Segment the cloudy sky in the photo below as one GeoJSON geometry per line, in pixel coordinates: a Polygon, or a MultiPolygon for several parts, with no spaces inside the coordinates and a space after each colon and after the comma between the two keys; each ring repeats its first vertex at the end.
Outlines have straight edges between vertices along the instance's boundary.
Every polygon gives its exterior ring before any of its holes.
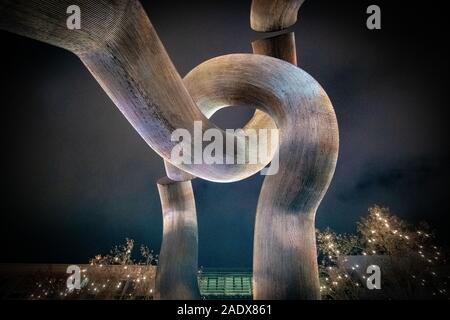
{"type": "MultiPolygon", "coordinates": [[[[104,253],[128,236],[159,251],[162,232],[161,210],[155,181],[165,175],[162,161],[134,131],[76,56],[61,49],[1,31],[2,46],[0,64],[2,107],[2,169],[1,220],[2,262],[64,262],[83,263],[97,253],[104,253]]],[[[368,31],[365,26],[367,2],[307,0],[301,10],[298,23],[291,29],[296,35],[299,65],[321,83],[333,102],[340,126],[340,153],[336,173],[331,186],[317,214],[317,224],[320,228],[329,227],[341,232],[352,232],[359,217],[365,214],[369,205],[378,204],[390,207],[395,213],[413,223],[425,220],[433,226],[442,242],[449,243],[448,161],[447,96],[448,50],[444,48],[444,9],[436,7],[408,8],[408,2],[377,1],[382,10],[382,31],[368,31]]],[[[249,28],[250,1],[142,1],[150,18],[182,77],[201,62],[219,55],[251,51],[251,41],[263,37],[249,28]]],[[[235,184],[215,184],[197,179],[193,182],[198,213],[200,265],[219,267],[251,267],[253,227],[257,199],[263,178],[258,175],[235,184]]],[[[215,116],[213,120],[225,127],[239,127],[250,117],[252,111],[245,108],[230,108],[215,116]]]]}

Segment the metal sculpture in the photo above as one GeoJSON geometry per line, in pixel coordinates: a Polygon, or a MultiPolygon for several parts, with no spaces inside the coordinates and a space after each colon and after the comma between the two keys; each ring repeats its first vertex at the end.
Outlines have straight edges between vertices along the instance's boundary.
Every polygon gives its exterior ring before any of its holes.
{"type": "MultiPolygon", "coordinates": [[[[164,221],[163,240],[157,278],[157,297],[164,299],[198,299],[197,272],[198,242],[195,203],[190,180],[196,177],[215,182],[230,182],[242,180],[262,170],[271,161],[256,163],[211,164],[174,163],[170,152],[176,145],[171,139],[171,133],[179,127],[193,133],[195,121],[200,121],[203,132],[211,128],[217,128],[209,119],[213,113],[224,107],[244,105],[258,109],[243,129],[279,128],[280,141],[269,146],[271,157],[279,151],[280,167],[278,174],[266,177],[259,198],[255,225],[253,269],[255,299],[320,299],[319,288],[314,223],[316,211],[330,183],[336,165],[338,150],[338,127],[332,105],[325,91],[311,76],[296,66],[296,58],[294,34],[287,34],[253,42],[254,54],[233,54],[212,59],[196,67],[182,80],[173,65],[140,3],[136,0],[118,1],[83,0],[77,1],[83,12],[83,27],[79,30],[69,30],[66,26],[66,9],[73,1],[63,0],[29,1],[20,0],[0,0],[0,28],[64,48],[76,54],[86,66],[112,100],[149,146],[164,159],[167,177],[158,182],[164,221]]],[[[295,23],[302,0],[286,1],[253,0],[250,25],[257,31],[281,30],[295,23]]],[[[253,150],[239,150],[239,146],[230,153],[227,149],[221,156],[225,159],[239,152],[249,155],[253,150]]],[[[220,131],[225,139],[230,133],[220,131]]]]}
{"type": "Polygon", "coordinates": [[[156,278],[156,283],[155,298],[164,300],[179,299],[187,299],[191,300],[200,298],[197,280],[198,262],[198,233],[195,201],[191,182],[187,181],[181,182],[173,181],[168,178],[162,178],[157,183],[160,196],[163,215],[163,239],[159,257],[160,258],[156,278]]]}

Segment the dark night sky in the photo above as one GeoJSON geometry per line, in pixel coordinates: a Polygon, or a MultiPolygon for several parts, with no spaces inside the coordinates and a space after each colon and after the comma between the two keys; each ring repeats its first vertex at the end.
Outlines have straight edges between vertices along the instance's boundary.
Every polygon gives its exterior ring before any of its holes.
{"type": "MultiPolygon", "coordinates": [[[[105,253],[128,236],[159,251],[162,232],[162,221],[156,180],[164,175],[163,162],[144,142],[123,117],[75,55],[58,48],[0,31],[1,46],[2,146],[1,240],[2,246],[1,262],[85,262],[96,253],[105,253]]],[[[442,242],[449,244],[448,150],[447,103],[448,51],[445,47],[445,12],[442,3],[409,8],[410,1],[337,1],[307,0],[301,10],[299,22],[292,29],[296,35],[299,65],[319,81],[329,94],[336,111],[340,128],[340,155],[334,180],[317,214],[317,225],[322,228],[328,226],[340,232],[352,232],[359,217],[365,214],[369,206],[376,203],[388,206],[397,214],[413,223],[426,219],[436,230],[442,242]],[[365,9],[373,2],[381,6],[383,28],[380,32],[365,29],[365,9]]],[[[262,36],[249,28],[250,1],[154,1],[143,1],[151,20],[182,76],[204,60],[223,54],[251,51],[250,42],[262,36]]],[[[197,179],[193,182],[198,211],[200,265],[222,267],[251,267],[253,223],[262,177],[256,176],[235,184],[215,184],[197,179]]],[[[242,107],[222,112],[213,119],[224,126],[241,126],[252,112],[242,107]]]]}

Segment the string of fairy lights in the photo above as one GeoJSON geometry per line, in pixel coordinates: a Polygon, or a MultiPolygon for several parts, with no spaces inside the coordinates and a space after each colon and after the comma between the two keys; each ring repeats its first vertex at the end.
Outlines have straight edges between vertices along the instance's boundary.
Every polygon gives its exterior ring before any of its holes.
{"type": "MultiPolygon", "coordinates": [[[[384,266],[395,265],[394,280],[383,278],[383,283],[396,283],[399,290],[405,287],[422,287],[434,297],[448,299],[448,273],[438,271],[445,268],[446,263],[444,251],[432,243],[433,235],[426,228],[414,229],[408,227],[405,222],[390,213],[388,209],[377,207],[370,208],[368,216],[360,221],[355,235],[339,234],[329,230],[317,233],[320,280],[320,291],[324,299],[358,299],[366,288],[367,275],[366,270],[367,264],[376,261],[384,266]],[[352,259],[359,256],[358,260],[352,259]]],[[[82,269],[81,290],[67,290],[65,278],[57,280],[53,278],[38,282],[29,299],[70,298],[85,296],[99,298],[107,296],[124,299],[152,299],[154,291],[154,273],[149,272],[149,267],[154,269],[157,262],[157,255],[153,255],[148,249],[141,250],[146,258],[145,264],[136,265],[132,259],[133,241],[128,239],[124,246],[113,248],[110,255],[104,256],[99,255],[92,259],[89,266],[82,269]],[[115,272],[101,272],[102,268],[113,268],[115,272]],[[110,275],[106,277],[98,277],[99,273],[110,275]]]]}
{"type": "Polygon", "coordinates": [[[365,286],[367,278],[365,274],[366,269],[355,263],[350,265],[346,264],[350,255],[361,255],[367,257],[361,261],[383,263],[396,268],[397,272],[394,276],[409,277],[412,287],[426,287],[431,291],[431,295],[447,299],[449,278],[445,273],[441,275],[437,270],[446,264],[442,251],[438,246],[431,244],[432,235],[429,231],[421,230],[412,230],[399,218],[390,214],[388,209],[375,206],[369,210],[369,215],[358,224],[358,235],[339,235],[329,230],[317,233],[319,257],[323,257],[319,266],[321,277],[321,284],[320,289],[323,296],[327,298],[344,299],[358,297],[365,286]],[[411,264],[415,266],[413,274],[406,268],[411,264]]]}
{"type": "Polygon", "coordinates": [[[158,262],[158,255],[154,254],[147,246],[140,246],[140,260],[136,261],[132,258],[134,246],[134,241],[131,239],[126,239],[125,244],[120,246],[114,246],[108,255],[97,255],[90,261],[89,265],[81,269],[80,282],[80,289],[67,289],[67,274],[62,275],[60,278],[51,277],[43,281],[36,282],[36,288],[29,297],[31,299],[49,299],[47,298],[59,299],[83,297],[92,298],[137,299],[153,299],[155,273],[156,275],[155,266],[158,262]]]}
{"type": "Polygon", "coordinates": [[[102,296],[114,298],[127,299],[152,299],[154,291],[154,277],[155,275],[154,266],[143,266],[137,265],[129,266],[107,266],[108,270],[104,273],[102,271],[103,265],[95,265],[91,265],[81,270],[81,289],[68,289],[66,283],[67,278],[49,278],[44,281],[36,282],[36,290],[28,297],[31,299],[47,299],[49,298],[58,299],[82,297],[98,297],[102,296]],[[102,277],[103,274],[110,275],[107,277],[102,277]],[[89,280],[91,278],[96,280],[89,280]]]}

